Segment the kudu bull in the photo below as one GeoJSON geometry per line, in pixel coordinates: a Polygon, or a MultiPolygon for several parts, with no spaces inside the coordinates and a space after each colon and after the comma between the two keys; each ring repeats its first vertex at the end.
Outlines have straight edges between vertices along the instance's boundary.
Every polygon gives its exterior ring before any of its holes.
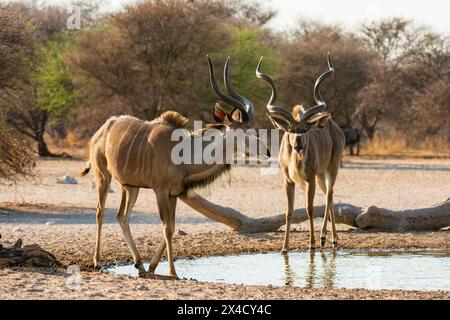
{"type": "MultiPolygon", "coordinates": [[[[171,157],[171,151],[178,142],[171,139],[174,130],[184,128],[189,120],[176,112],[169,111],[152,121],[145,121],[129,116],[116,116],[111,118],[95,133],[90,142],[90,159],[87,167],[81,175],[85,175],[92,169],[96,181],[98,200],[96,216],[97,228],[94,261],[95,267],[100,267],[100,252],[101,232],[106,199],[112,176],[122,185],[122,199],[117,215],[124,237],[140,275],[149,277],[154,276],[152,271],[146,272],[129,228],[130,214],[137,199],[140,188],[149,188],[155,191],[159,214],[162,222],[169,266],[169,276],[177,278],[173,260],[172,238],[175,226],[175,214],[177,198],[186,199],[191,189],[208,185],[230,169],[230,159],[224,159],[221,163],[207,164],[204,161],[200,164],[174,164],[171,157]]],[[[218,104],[214,107],[213,115],[218,124],[209,125],[199,132],[188,132],[193,146],[196,139],[201,139],[202,150],[217,140],[206,142],[201,138],[207,131],[213,129],[220,130],[223,146],[227,146],[226,139],[235,139],[234,135],[229,135],[230,129],[245,129],[252,126],[254,109],[251,102],[237,93],[232,86],[229,77],[229,59],[225,65],[224,71],[225,85],[230,96],[225,95],[219,88],[215,80],[213,66],[208,56],[211,86],[216,94],[221,100],[235,108],[231,113],[227,112],[218,104]]],[[[256,136],[246,135],[245,148],[255,139],[260,142],[256,136]]],[[[223,151],[223,155],[232,157],[236,154],[223,151]]],[[[265,147],[264,151],[267,156],[269,151],[265,147]]]]}
{"type": "Polygon", "coordinates": [[[299,184],[304,189],[306,197],[306,208],[309,220],[310,236],[309,246],[311,250],[315,248],[313,204],[316,186],[316,179],[320,188],[326,195],[326,203],[321,235],[321,246],[325,245],[328,217],[331,221],[332,227],[332,239],[333,247],[337,246],[337,236],[335,224],[333,202],[333,189],[337,176],[341,158],[345,145],[344,134],[337,124],[331,119],[330,115],[326,110],[326,104],[320,93],[319,88],[322,82],[334,72],[334,67],[328,54],[328,71],[321,75],[317,80],[314,87],[314,97],[317,105],[305,111],[301,106],[294,107],[292,113],[281,107],[275,105],[277,98],[277,90],[274,82],[271,77],[261,72],[262,57],[259,63],[256,72],[257,77],[268,82],[272,90],[272,95],[267,105],[268,115],[275,127],[285,131],[280,147],[279,162],[283,174],[285,191],[287,198],[286,223],[285,237],[282,252],[287,253],[289,249],[289,236],[294,204],[295,184],[299,184]]]}

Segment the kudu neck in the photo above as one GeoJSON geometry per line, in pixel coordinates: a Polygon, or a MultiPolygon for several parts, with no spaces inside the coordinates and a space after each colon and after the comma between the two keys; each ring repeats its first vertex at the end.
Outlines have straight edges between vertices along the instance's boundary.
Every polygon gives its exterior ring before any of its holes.
{"type": "Polygon", "coordinates": [[[188,171],[190,174],[213,173],[217,171],[222,171],[225,167],[229,167],[235,156],[236,152],[236,148],[227,147],[234,137],[228,134],[225,128],[219,130],[214,127],[210,128],[204,128],[199,134],[198,132],[192,136],[192,150],[194,150],[193,160],[192,164],[187,164],[188,171]],[[215,130],[214,133],[210,131],[215,130]]]}

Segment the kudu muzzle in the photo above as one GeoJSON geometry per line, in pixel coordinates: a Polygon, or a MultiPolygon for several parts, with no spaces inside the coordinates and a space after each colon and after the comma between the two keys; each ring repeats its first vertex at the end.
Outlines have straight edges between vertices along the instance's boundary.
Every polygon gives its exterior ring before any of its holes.
{"type": "Polygon", "coordinates": [[[302,153],[303,149],[304,149],[302,141],[303,134],[301,133],[296,133],[295,136],[294,150],[298,153],[302,153]]]}

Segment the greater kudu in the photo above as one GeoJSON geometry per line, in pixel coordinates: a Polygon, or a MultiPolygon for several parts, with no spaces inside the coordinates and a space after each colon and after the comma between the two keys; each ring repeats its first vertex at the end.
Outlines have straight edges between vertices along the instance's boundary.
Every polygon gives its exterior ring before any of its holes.
{"type": "MultiPolygon", "coordinates": [[[[126,241],[140,275],[152,277],[153,272],[146,272],[129,228],[130,213],[137,199],[140,187],[154,189],[159,213],[163,226],[170,276],[177,278],[173,261],[172,241],[175,225],[175,214],[177,198],[186,199],[190,189],[206,186],[230,169],[230,159],[223,159],[220,163],[206,164],[203,160],[201,164],[183,163],[175,166],[170,152],[178,142],[171,139],[173,131],[186,127],[188,120],[177,112],[169,111],[152,121],[145,121],[129,116],[116,116],[111,118],[95,133],[90,142],[90,161],[82,175],[86,175],[92,168],[95,177],[98,195],[96,247],[94,257],[95,267],[100,267],[100,248],[101,232],[106,198],[112,177],[116,178],[122,187],[122,200],[117,216],[126,241]]],[[[218,143],[218,141],[206,141],[202,138],[208,131],[214,129],[219,130],[222,138],[222,146],[227,146],[226,140],[235,138],[230,129],[245,129],[251,127],[253,119],[253,105],[249,100],[241,96],[233,89],[229,77],[229,59],[225,65],[224,71],[225,85],[230,96],[225,95],[219,88],[215,80],[213,66],[208,56],[211,85],[215,94],[222,100],[235,108],[231,113],[227,112],[217,103],[212,114],[218,123],[209,125],[198,132],[188,132],[191,145],[198,145],[195,140],[200,138],[202,150],[212,143],[218,143]]],[[[259,139],[254,135],[246,135],[245,144],[246,149],[251,139],[259,139]]],[[[235,154],[223,150],[224,158],[235,154]]],[[[267,148],[263,151],[268,154],[267,148]]],[[[234,147],[232,152],[237,152],[234,147]]]]}
{"type": "Polygon", "coordinates": [[[275,127],[285,131],[280,147],[279,162],[283,175],[285,192],[287,197],[286,226],[284,244],[282,252],[287,253],[289,249],[289,235],[294,204],[295,184],[299,184],[304,189],[306,197],[306,209],[308,214],[310,230],[310,250],[315,248],[313,204],[316,186],[316,179],[319,186],[326,195],[326,204],[321,235],[321,246],[325,245],[328,217],[331,221],[332,227],[332,239],[333,247],[337,246],[337,235],[335,225],[333,202],[333,189],[339,169],[342,154],[345,147],[345,140],[343,132],[326,111],[326,104],[319,91],[320,84],[335,71],[328,54],[328,71],[321,75],[317,80],[314,87],[314,95],[317,105],[305,111],[301,106],[294,107],[292,113],[275,105],[277,98],[277,90],[274,82],[271,77],[260,71],[262,58],[259,63],[256,72],[257,77],[268,82],[272,90],[272,95],[267,105],[268,115],[275,127]]]}

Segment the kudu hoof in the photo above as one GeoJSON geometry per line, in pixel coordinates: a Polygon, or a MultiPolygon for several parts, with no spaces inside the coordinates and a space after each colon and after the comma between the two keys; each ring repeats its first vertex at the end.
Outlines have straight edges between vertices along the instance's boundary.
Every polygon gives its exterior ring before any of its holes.
{"type": "Polygon", "coordinates": [[[321,237],[320,239],[320,243],[321,247],[324,247],[326,243],[326,237],[321,237]]]}
{"type": "Polygon", "coordinates": [[[94,265],[94,269],[98,271],[101,271],[103,269],[103,265],[101,263],[97,262],[95,262],[94,265]]]}
{"type": "Polygon", "coordinates": [[[287,255],[289,251],[288,249],[284,248],[283,248],[281,252],[282,255],[287,255]]]}
{"type": "Polygon", "coordinates": [[[338,246],[338,242],[337,241],[333,241],[332,244],[332,246],[335,250],[338,246]]]}
{"type": "Polygon", "coordinates": [[[139,277],[141,274],[145,274],[147,273],[142,263],[135,263],[134,267],[138,270],[139,274],[139,277]]]}
{"type": "Polygon", "coordinates": [[[149,266],[148,272],[150,273],[154,273],[156,269],[157,266],[155,266],[151,264],[149,266]]]}

